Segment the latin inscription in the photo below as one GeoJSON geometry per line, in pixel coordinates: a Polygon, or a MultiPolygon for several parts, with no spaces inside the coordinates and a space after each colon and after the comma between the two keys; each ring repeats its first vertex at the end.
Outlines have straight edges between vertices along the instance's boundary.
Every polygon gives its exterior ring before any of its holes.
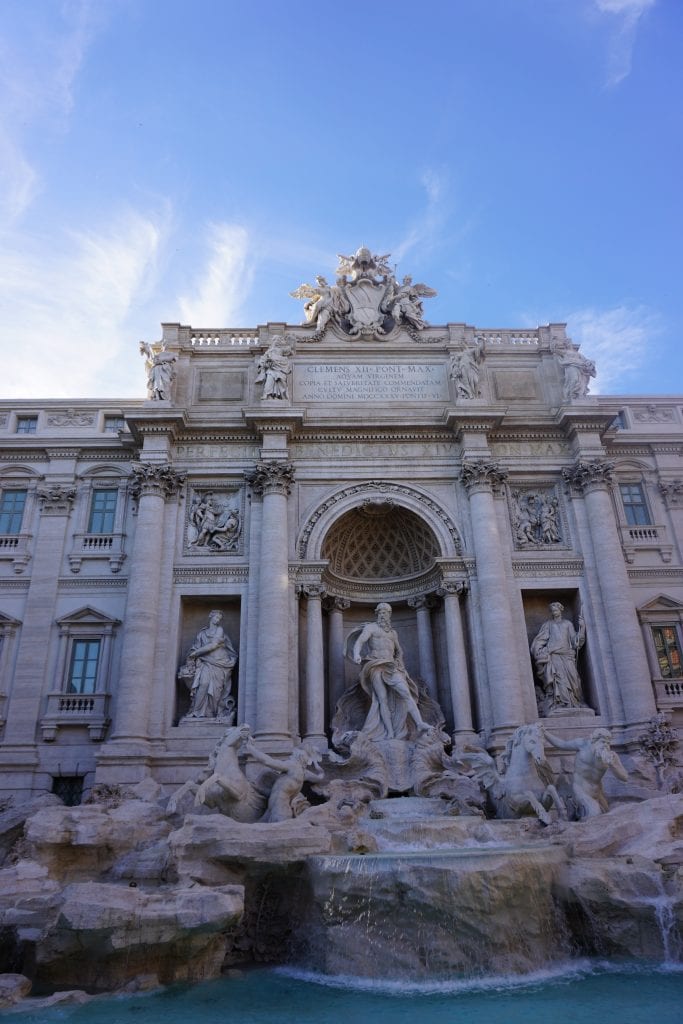
{"type": "Polygon", "coordinates": [[[294,400],[306,402],[326,401],[331,402],[407,402],[448,401],[448,391],[444,366],[436,364],[402,364],[394,363],[372,364],[345,363],[296,366],[294,370],[294,400]]]}

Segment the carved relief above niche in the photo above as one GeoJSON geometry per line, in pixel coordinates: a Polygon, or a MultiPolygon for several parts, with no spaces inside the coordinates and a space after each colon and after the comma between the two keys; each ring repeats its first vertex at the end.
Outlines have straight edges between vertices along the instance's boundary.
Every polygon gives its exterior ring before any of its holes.
{"type": "Polygon", "coordinates": [[[243,549],[242,537],[243,519],[243,491],[241,487],[218,484],[213,486],[208,482],[199,486],[188,487],[184,536],[184,554],[200,555],[241,554],[243,549]]]}
{"type": "Polygon", "coordinates": [[[566,521],[562,509],[557,487],[553,485],[531,485],[514,483],[507,486],[507,493],[511,527],[514,547],[518,550],[541,550],[545,552],[557,549],[567,549],[569,545],[566,521]]]}

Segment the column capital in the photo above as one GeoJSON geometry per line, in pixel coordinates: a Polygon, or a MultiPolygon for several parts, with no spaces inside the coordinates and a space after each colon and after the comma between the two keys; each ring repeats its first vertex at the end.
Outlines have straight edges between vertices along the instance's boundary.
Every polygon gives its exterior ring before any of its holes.
{"type": "Polygon", "coordinates": [[[440,597],[444,597],[447,595],[455,595],[459,597],[467,594],[469,588],[467,581],[443,581],[438,588],[435,594],[440,597]]]}
{"type": "Polygon", "coordinates": [[[64,516],[69,516],[76,494],[76,487],[59,484],[55,484],[45,488],[38,488],[36,493],[40,506],[40,510],[43,515],[64,516]]]}
{"type": "Polygon", "coordinates": [[[571,488],[580,493],[585,493],[597,489],[607,489],[612,482],[613,478],[614,462],[597,458],[589,460],[580,459],[571,467],[563,470],[563,476],[571,488]]]}
{"type": "Polygon", "coordinates": [[[177,494],[186,477],[185,473],[176,471],[169,463],[160,464],[143,462],[133,463],[131,470],[130,494],[136,499],[149,494],[160,496],[166,500],[177,494]]]}
{"type": "Polygon", "coordinates": [[[669,480],[660,480],[658,486],[666,507],[671,508],[683,507],[683,480],[679,478],[669,480]]]}
{"type": "Polygon", "coordinates": [[[271,462],[261,461],[255,464],[254,469],[244,474],[256,495],[263,496],[274,493],[289,495],[294,481],[294,466],[288,462],[271,462]]]}
{"type": "Polygon", "coordinates": [[[326,595],[326,588],[323,584],[313,583],[307,583],[305,584],[298,584],[296,588],[297,595],[306,597],[307,599],[320,600],[326,595]]]}
{"type": "Polygon", "coordinates": [[[349,599],[334,595],[328,595],[325,600],[325,609],[328,611],[344,611],[348,609],[351,603],[349,599]]]}
{"type": "Polygon", "coordinates": [[[492,492],[499,489],[508,476],[507,472],[501,469],[497,462],[482,458],[463,462],[460,474],[460,478],[464,484],[469,494],[484,491],[492,492]]]}
{"type": "Polygon", "coordinates": [[[425,609],[430,610],[434,604],[433,597],[430,593],[407,598],[407,602],[408,606],[416,610],[425,609]]]}

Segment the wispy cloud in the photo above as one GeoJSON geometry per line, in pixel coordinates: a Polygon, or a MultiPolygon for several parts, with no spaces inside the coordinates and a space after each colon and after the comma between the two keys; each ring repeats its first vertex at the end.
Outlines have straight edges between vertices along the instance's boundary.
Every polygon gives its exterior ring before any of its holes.
{"type": "Polygon", "coordinates": [[[592,0],[600,13],[614,16],[615,20],[609,43],[607,74],[607,85],[613,87],[620,83],[631,72],[632,57],[639,21],[648,10],[655,6],[656,0],[592,0]]]}
{"type": "Polygon", "coordinates": [[[446,218],[446,199],[448,192],[449,179],[446,170],[435,168],[427,168],[421,175],[420,182],[426,197],[426,205],[421,215],[412,222],[401,240],[393,246],[393,257],[399,263],[407,254],[418,249],[431,250],[442,232],[446,218]]]}
{"type": "Polygon", "coordinates": [[[251,285],[254,269],[253,260],[250,256],[248,231],[241,226],[224,223],[210,225],[207,232],[208,256],[206,266],[198,273],[193,291],[179,299],[179,306],[182,322],[198,327],[215,327],[236,322],[251,285]]]}
{"type": "Polygon", "coordinates": [[[624,305],[605,310],[588,309],[578,310],[566,316],[570,338],[581,345],[582,353],[596,362],[597,376],[591,390],[595,393],[616,393],[632,384],[637,373],[653,356],[657,338],[661,331],[661,321],[655,312],[642,306],[632,307],[624,305]]]}
{"type": "MultiPolygon", "coordinates": [[[[110,371],[118,353],[129,345],[132,332],[131,310],[144,299],[155,277],[157,255],[166,229],[167,212],[149,216],[133,210],[121,214],[101,230],[70,234],[60,246],[53,237],[48,244],[41,238],[5,246],[0,253],[0,317],[4,328],[2,397],[54,397],[120,393],[121,371],[110,371]]],[[[125,389],[129,394],[133,389],[129,384],[125,389]]]]}
{"type": "Polygon", "coordinates": [[[72,108],[74,83],[89,45],[102,22],[102,7],[87,0],[71,0],[54,9],[58,16],[48,28],[49,17],[41,17],[41,12],[31,5],[18,9],[23,20],[21,37],[15,32],[12,47],[0,33],[0,172],[0,223],[11,224],[21,217],[40,190],[41,179],[39,161],[28,154],[28,125],[43,132],[62,131],[72,108]],[[24,42],[24,50],[20,51],[19,38],[24,42]]]}

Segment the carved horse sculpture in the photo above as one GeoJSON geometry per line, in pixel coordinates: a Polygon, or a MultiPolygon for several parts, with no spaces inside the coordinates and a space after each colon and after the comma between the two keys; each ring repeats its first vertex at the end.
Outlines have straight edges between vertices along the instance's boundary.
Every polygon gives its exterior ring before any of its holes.
{"type": "Polygon", "coordinates": [[[247,724],[228,728],[216,747],[209,762],[210,775],[198,786],[195,798],[195,804],[215,809],[239,822],[252,823],[260,819],[266,807],[266,797],[248,780],[239,763],[238,749],[251,733],[247,724]]]}
{"type": "Polygon", "coordinates": [[[553,777],[551,768],[545,757],[543,731],[538,722],[518,728],[508,742],[503,757],[504,771],[500,774],[493,760],[485,751],[467,752],[461,755],[460,761],[471,770],[474,778],[487,790],[495,809],[497,818],[512,818],[528,815],[536,816],[545,825],[551,824],[550,809],[554,804],[561,818],[566,818],[566,808],[552,781],[553,777]]]}

